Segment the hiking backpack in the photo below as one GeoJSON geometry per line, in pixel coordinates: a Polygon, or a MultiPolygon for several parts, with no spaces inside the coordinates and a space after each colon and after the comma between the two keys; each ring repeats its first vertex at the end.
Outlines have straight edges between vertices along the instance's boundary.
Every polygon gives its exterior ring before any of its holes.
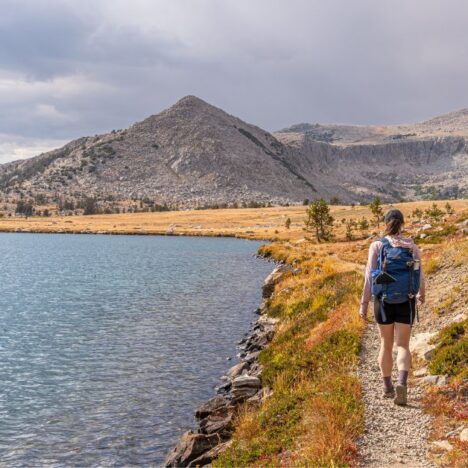
{"type": "Polygon", "coordinates": [[[405,302],[414,298],[419,290],[421,273],[420,262],[415,260],[410,249],[402,247],[393,247],[386,237],[380,239],[383,245],[377,263],[377,269],[372,271],[372,293],[381,304],[382,315],[385,321],[384,302],[395,304],[405,302]]]}

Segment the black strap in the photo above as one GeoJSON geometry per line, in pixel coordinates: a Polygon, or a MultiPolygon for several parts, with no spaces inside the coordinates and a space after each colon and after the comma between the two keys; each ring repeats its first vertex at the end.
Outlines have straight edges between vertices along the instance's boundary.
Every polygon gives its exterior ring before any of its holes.
{"type": "Polygon", "coordinates": [[[390,246],[390,244],[389,240],[385,237],[384,237],[379,240],[383,243],[380,253],[380,267],[382,271],[385,269],[385,263],[386,252],[386,248],[390,246]]]}
{"type": "Polygon", "coordinates": [[[385,311],[385,306],[384,295],[382,293],[380,301],[380,303],[381,317],[383,322],[386,322],[387,320],[387,319],[385,311]]]}
{"type": "Polygon", "coordinates": [[[412,326],[413,322],[413,306],[412,301],[414,300],[415,309],[415,313],[417,321],[419,322],[419,316],[418,312],[416,296],[414,293],[414,256],[413,258],[413,263],[409,266],[408,267],[410,271],[408,276],[409,278],[409,286],[408,290],[409,290],[410,313],[410,323],[412,326]]]}
{"type": "MultiPolygon", "coordinates": [[[[382,237],[380,240],[382,243],[382,247],[380,253],[380,267],[381,271],[385,271],[386,267],[386,248],[390,246],[390,242],[386,237],[382,237]]],[[[385,300],[388,284],[384,284],[379,298],[381,317],[383,322],[387,321],[385,310],[385,300]]]]}

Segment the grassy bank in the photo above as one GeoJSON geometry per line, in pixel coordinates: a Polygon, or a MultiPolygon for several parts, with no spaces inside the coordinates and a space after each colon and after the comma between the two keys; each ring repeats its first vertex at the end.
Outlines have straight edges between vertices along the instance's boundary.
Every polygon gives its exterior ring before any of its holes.
{"type": "Polygon", "coordinates": [[[360,396],[360,384],[355,373],[363,325],[357,314],[362,278],[349,263],[312,251],[279,242],[261,248],[261,254],[280,260],[286,260],[296,266],[296,272],[288,275],[276,286],[275,293],[268,304],[268,315],[280,318],[280,325],[273,341],[260,355],[260,361],[264,368],[261,381],[273,391],[272,395],[260,408],[246,407],[238,422],[232,445],[217,462],[215,466],[280,465],[286,466],[310,464],[314,466],[346,465],[352,463],[356,455],[356,439],[363,427],[363,408],[360,396]]]}

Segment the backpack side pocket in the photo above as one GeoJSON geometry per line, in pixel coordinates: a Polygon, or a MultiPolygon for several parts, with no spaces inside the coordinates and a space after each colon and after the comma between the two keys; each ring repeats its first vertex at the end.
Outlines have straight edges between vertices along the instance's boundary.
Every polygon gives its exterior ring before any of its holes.
{"type": "Polygon", "coordinates": [[[371,271],[372,283],[371,288],[371,292],[373,296],[378,296],[382,291],[382,284],[377,284],[375,283],[375,279],[381,274],[381,270],[380,269],[376,269],[371,271]]]}

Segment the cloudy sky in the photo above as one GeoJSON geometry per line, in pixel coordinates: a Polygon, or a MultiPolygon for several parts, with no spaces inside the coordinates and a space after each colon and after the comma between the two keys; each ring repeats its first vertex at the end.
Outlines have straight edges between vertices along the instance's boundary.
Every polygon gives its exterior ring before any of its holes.
{"type": "Polygon", "coordinates": [[[34,155],[77,137],[123,128],[169,106],[185,95],[194,94],[252,123],[273,131],[298,122],[354,123],[400,123],[413,122],[468,106],[468,3],[464,0],[106,0],[0,0],[0,162],[34,155]]]}

